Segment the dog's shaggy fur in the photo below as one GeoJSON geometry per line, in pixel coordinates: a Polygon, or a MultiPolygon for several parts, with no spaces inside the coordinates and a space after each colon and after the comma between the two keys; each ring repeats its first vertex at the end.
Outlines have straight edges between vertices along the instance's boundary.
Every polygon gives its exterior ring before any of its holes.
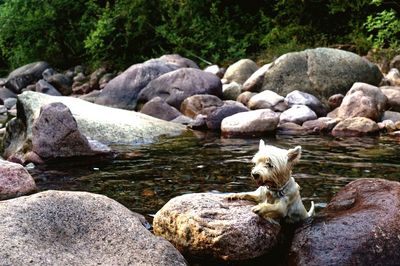
{"type": "Polygon", "coordinates": [[[310,210],[307,212],[302,202],[299,191],[300,187],[291,175],[291,171],[294,165],[299,161],[301,154],[301,145],[292,149],[286,150],[265,144],[263,140],[260,140],[259,150],[252,159],[254,166],[251,172],[252,176],[259,186],[257,190],[253,192],[235,193],[227,195],[229,199],[242,199],[254,201],[259,204],[252,208],[252,211],[273,222],[277,222],[283,219],[289,223],[296,223],[314,214],[314,204],[312,201],[310,210]]]}

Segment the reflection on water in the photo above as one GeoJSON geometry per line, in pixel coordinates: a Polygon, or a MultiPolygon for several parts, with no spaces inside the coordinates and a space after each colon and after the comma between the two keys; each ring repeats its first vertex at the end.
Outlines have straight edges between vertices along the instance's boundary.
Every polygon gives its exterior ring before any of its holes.
{"type": "MultiPolygon", "coordinates": [[[[257,188],[249,176],[251,166],[250,162],[252,157],[257,150],[259,139],[224,139],[217,135],[189,136],[166,140],[154,145],[146,145],[141,147],[121,146],[114,147],[119,153],[111,163],[78,165],[71,163],[31,170],[39,188],[43,190],[51,189],[87,191],[106,195],[120,202],[130,209],[145,215],[153,215],[171,198],[185,193],[215,191],[224,192],[236,192],[253,190],[257,188]]],[[[311,199],[315,202],[317,207],[324,207],[339,189],[356,178],[382,178],[400,181],[400,160],[399,145],[395,140],[380,138],[355,138],[339,139],[324,137],[286,137],[278,136],[273,138],[264,138],[267,144],[275,145],[285,148],[301,145],[303,149],[301,162],[294,168],[293,174],[302,189],[301,194],[307,208],[311,199]]]]}

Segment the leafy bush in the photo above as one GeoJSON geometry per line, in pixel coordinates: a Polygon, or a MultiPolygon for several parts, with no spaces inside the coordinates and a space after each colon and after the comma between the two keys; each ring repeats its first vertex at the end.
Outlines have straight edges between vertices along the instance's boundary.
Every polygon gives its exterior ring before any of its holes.
{"type": "Polygon", "coordinates": [[[399,46],[400,32],[400,19],[396,11],[392,10],[385,10],[381,12],[374,16],[370,15],[368,16],[367,21],[364,25],[367,31],[370,33],[369,40],[372,41],[374,48],[394,48],[399,46]]]}

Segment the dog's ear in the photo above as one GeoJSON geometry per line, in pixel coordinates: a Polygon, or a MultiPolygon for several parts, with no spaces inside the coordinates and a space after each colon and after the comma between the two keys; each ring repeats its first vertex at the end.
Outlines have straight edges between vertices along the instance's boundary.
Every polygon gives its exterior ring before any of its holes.
{"type": "Polygon", "coordinates": [[[265,143],[261,138],[259,145],[259,150],[263,150],[265,147],[265,143]]]}
{"type": "Polygon", "coordinates": [[[294,163],[298,162],[301,156],[301,146],[296,146],[295,148],[288,150],[287,156],[288,158],[288,162],[294,163]]]}

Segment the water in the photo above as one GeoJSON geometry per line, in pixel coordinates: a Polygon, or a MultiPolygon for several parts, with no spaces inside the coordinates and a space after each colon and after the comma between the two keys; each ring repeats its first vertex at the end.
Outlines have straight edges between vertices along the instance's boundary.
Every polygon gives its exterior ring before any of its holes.
{"type": "MultiPolygon", "coordinates": [[[[164,140],[157,144],[138,147],[126,146],[113,146],[118,155],[113,161],[105,163],[87,163],[67,162],[30,170],[40,190],[54,189],[59,190],[86,191],[107,195],[121,203],[131,210],[143,214],[150,219],[170,198],[187,193],[216,191],[223,192],[237,192],[255,190],[256,187],[249,175],[251,167],[251,158],[257,150],[259,139],[225,139],[216,134],[209,133],[203,134],[187,136],[164,140]]],[[[349,138],[341,139],[317,136],[297,137],[278,136],[263,139],[269,144],[287,148],[301,145],[303,149],[301,161],[294,169],[293,174],[296,180],[302,188],[301,194],[307,209],[312,199],[316,203],[317,211],[324,207],[341,188],[351,181],[358,178],[381,178],[400,181],[400,157],[398,140],[387,138],[349,138]]]]}

